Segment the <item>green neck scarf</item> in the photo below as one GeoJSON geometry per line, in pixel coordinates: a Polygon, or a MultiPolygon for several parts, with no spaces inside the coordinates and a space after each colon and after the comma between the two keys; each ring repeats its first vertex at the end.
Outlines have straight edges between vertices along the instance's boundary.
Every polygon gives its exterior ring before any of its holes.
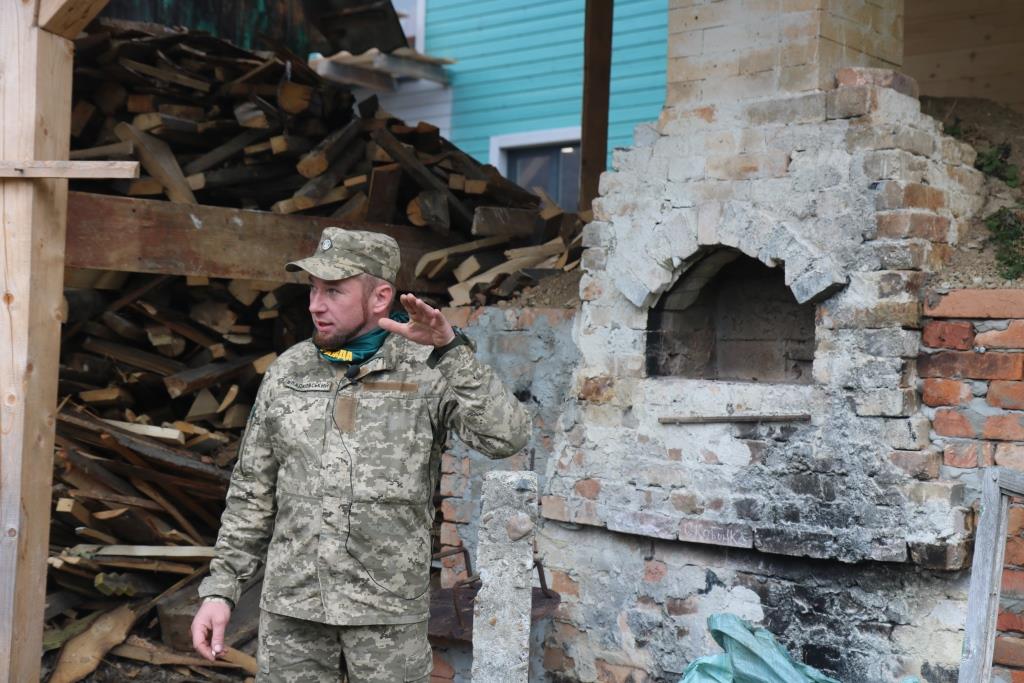
{"type": "MultiPolygon", "coordinates": [[[[349,363],[355,365],[359,365],[377,353],[390,333],[378,327],[371,331],[351,340],[342,348],[335,350],[327,350],[317,347],[320,357],[332,363],[349,363]]],[[[409,322],[409,316],[404,312],[399,311],[391,314],[389,318],[400,323],[409,322]]]]}

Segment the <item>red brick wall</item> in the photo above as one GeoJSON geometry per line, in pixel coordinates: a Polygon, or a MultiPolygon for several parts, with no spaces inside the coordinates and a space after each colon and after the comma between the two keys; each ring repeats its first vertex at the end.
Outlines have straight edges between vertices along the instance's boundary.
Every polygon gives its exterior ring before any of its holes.
{"type": "MultiPolygon", "coordinates": [[[[932,424],[934,441],[943,443],[943,460],[949,474],[994,465],[1024,471],[1024,290],[958,290],[943,296],[930,297],[924,310],[929,319],[924,326],[922,339],[923,351],[918,364],[923,404],[934,409],[932,424]]],[[[1014,682],[1024,683],[1024,502],[1016,500],[1011,504],[997,639],[994,663],[1007,668],[1014,682]]]]}

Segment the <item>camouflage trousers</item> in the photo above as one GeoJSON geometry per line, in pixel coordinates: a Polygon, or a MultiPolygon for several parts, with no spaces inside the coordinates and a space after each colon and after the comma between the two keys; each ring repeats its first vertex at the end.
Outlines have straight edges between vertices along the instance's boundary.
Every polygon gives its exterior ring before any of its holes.
{"type": "Polygon", "coordinates": [[[432,652],[427,639],[427,621],[404,625],[337,626],[288,617],[261,610],[259,626],[258,673],[257,683],[336,683],[346,680],[350,683],[386,683],[409,682],[426,683],[432,670],[432,652]],[[347,671],[347,680],[342,676],[347,671]]]}

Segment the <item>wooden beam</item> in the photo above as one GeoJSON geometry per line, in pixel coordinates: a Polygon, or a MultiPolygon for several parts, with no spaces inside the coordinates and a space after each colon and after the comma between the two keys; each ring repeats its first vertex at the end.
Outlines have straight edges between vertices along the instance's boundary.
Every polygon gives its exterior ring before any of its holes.
{"type": "Polygon", "coordinates": [[[584,47],[584,78],[582,115],[579,210],[587,210],[598,193],[599,178],[606,168],[613,22],[613,0],[586,0],[584,47]]]}
{"type": "Polygon", "coordinates": [[[70,192],[68,204],[67,265],[73,267],[183,275],[206,275],[211,277],[268,280],[279,282],[305,282],[304,273],[289,273],[284,270],[284,263],[313,254],[324,227],[335,226],[379,232],[394,237],[401,246],[403,266],[398,275],[397,287],[404,291],[435,292],[445,291],[443,285],[413,276],[414,265],[423,254],[456,243],[459,239],[426,232],[413,227],[363,223],[353,224],[326,217],[300,216],[199,205],[193,206],[162,201],[70,192]]]}
{"type": "Polygon", "coordinates": [[[1009,492],[1000,487],[1000,468],[991,467],[980,470],[982,489],[980,504],[980,516],[975,534],[963,647],[958,683],[975,683],[989,680],[992,668],[1006,540],[1008,522],[1009,492]]]}
{"type": "MultiPolygon", "coordinates": [[[[0,337],[4,351],[0,356],[0,593],[0,681],[39,681],[46,579],[60,330],[67,198],[67,179],[2,179],[0,185],[0,282],[4,283],[0,301],[0,337]]],[[[0,2],[0,158],[66,160],[70,144],[71,87],[73,46],[67,39],[35,26],[37,2],[0,2]]],[[[72,9],[82,10],[81,2],[43,3],[47,10],[41,18],[51,24],[72,9]]],[[[102,3],[88,3],[97,12],[102,3]]]]}
{"type": "Polygon", "coordinates": [[[39,5],[38,25],[42,29],[67,39],[72,40],[98,15],[107,4],[109,0],[40,0],[39,5]]]}
{"type": "Polygon", "coordinates": [[[0,161],[0,178],[76,178],[99,179],[124,178],[133,179],[139,177],[139,162],[133,161],[37,161],[0,161]]]}

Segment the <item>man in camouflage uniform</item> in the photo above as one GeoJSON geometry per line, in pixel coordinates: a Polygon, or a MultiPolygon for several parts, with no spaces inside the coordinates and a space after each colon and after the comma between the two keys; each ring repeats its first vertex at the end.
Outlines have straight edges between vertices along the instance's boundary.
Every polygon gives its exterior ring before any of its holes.
{"type": "Polygon", "coordinates": [[[191,627],[195,649],[212,661],[223,649],[224,630],[243,584],[267,558],[260,608],[259,681],[338,681],[346,667],[350,683],[387,683],[428,680],[432,659],[427,637],[433,494],[439,475],[441,455],[450,429],[470,446],[492,457],[510,456],[525,445],[529,430],[527,413],[490,368],[477,361],[471,344],[436,310],[409,293],[400,298],[409,316],[391,314],[400,255],[396,241],[382,234],[326,228],[314,256],[288,264],[287,268],[310,274],[310,310],[316,329],[314,336],[283,353],[265,374],[240,446],[210,572],[198,590],[204,601],[191,627]]]}

